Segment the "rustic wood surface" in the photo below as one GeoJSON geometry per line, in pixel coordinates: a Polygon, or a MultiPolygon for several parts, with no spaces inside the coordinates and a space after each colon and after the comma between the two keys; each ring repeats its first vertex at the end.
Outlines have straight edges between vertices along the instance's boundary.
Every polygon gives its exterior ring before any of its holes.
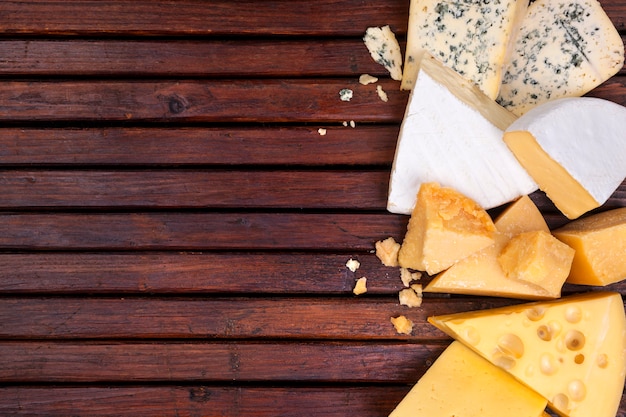
{"type": "MultiPolygon", "coordinates": [[[[426,322],[428,315],[512,304],[520,301],[494,298],[429,295],[421,308],[400,307],[396,294],[402,287],[397,269],[383,266],[373,253],[374,241],[391,236],[401,240],[408,219],[385,211],[387,184],[396,138],[408,96],[369,55],[360,38],[368,27],[389,24],[404,46],[409,1],[299,0],[235,1],[166,0],[66,1],[0,1],[0,293],[0,416],[347,416],[378,417],[387,415],[451,340],[426,322]],[[412,337],[397,334],[388,319],[403,313],[416,323],[412,337]],[[364,73],[377,75],[390,100],[381,102],[373,85],[359,85],[358,76],[364,73]],[[358,297],[351,294],[356,277],[367,276],[369,293],[358,297]],[[352,102],[340,102],[338,92],[345,87],[356,91],[352,102]],[[351,257],[362,263],[355,273],[344,266],[351,257]]],[[[589,94],[626,105],[626,70],[589,94]]],[[[626,1],[602,0],[609,16],[626,39],[626,1]]],[[[540,192],[531,195],[553,228],[567,221],[540,192]]],[[[600,210],[626,206],[626,181],[600,210]]],[[[593,289],[567,285],[566,293],[593,289]]],[[[625,282],[608,288],[626,294],[625,282]]],[[[626,416],[625,398],[618,415],[626,416]]]]}

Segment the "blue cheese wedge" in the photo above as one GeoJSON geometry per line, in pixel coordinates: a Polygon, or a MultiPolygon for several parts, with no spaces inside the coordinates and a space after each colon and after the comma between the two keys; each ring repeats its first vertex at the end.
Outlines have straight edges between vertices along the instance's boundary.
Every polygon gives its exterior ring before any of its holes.
{"type": "Polygon", "coordinates": [[[514,47],[506,66],[498,102],[517,115],[523,114],[533,107],[550,100],[565,97],[582,96],[617,73],[624,66],[624,45],[619,34],[597,0],[537,0],[530,5],[525,19],[515,39],[514,47]]]}
{"type": "Polygon", "coordinates": [[[397,80],[402,80],[402,56],[399,44],[394,34],[388,25],[381,27],[371,27],[367,28],[363,40],[373,60],[382,65],[388,70],[392,79],[397,80]]]}
{"type": "Polygon", "coordinates": [[[476,85],[445,66],[434,57],[425,54],[421,63],[416,83],[411,93],[399,135],[391,173],[387,207],[388,211],[400,214],[410,214],[415,204],[418,191],[422,183],[435,182],[454,189],[473,200],[485,209],[494,208],[537,190],[537,185],[515,158],[502,140],[503,131],[517,118],[480,91],[476,85]]]}
{"type": "Polygon", "coordinates": [[[514,0],[482,1],[463,0],[454,2],[441,0],[410,0],[409,18],[405,59],[401,88],[407,90],[412,89],[417,75],[419,62],[424,52],[429,53],[466,78],[477,84],[486,95],[493,99],[497,97],[501,82],[504,62],[514,35],[518,29],[527,9],[527,2],[514,0]]]}

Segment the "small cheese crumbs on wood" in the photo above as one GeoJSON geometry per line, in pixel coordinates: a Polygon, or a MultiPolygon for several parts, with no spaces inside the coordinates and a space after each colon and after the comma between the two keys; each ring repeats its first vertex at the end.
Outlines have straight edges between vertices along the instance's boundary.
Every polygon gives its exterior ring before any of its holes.
{"type": "Polygon", "coordinates": [[[359,78],[359,80],[360,84],[365,85],[366,85],[378,82],[378,78],[370,75],[368,74],[362,74],[359,78]]]}
{"type": "Polygon", "coordinates": [[[399,300],[400,304],[412,308],[416,307],[420,307],[422,303],[422,286],[419,284],[414,284],[409,288],[405,288],[399,292],[399,300]]]}
{"type": "Polygon", "coordinates": [[[351,258],[346,262],[346,266],[350,271],[355,272],[360,266],[360,262],[357,260],[351,258]]]}
{"type": "Polygon", "coordinates": [[[327,131],[325,128],[319,128],[318,131],[319,135],[323,136],[326,135],[327,131]]]}
{"type": "Polygon", "coordinates": [[[400,277],[405,287],[409,287],[411,286],[411,282],[414,281],[419,280],[421,277],[421,272],[411,272],[409,269],[405,268],[400,268],[400,277]]]}
{"type": "Polygon", "coordinates": [[[355,286],[353,290],[354,295],[359,295],[363,294],[367,292],[367,285],[366,287],[367,282],[367,278],[365,277],[361,277],[356,281],[355,286]]]}
{"type": "Polygon", "coordinates": [[[377,88],[377,92],[380,99],[384,102],[388,102],[388,97],[387,93],[383,90],[382,86],[378,85],[377,88]]]}
{"type": "Polygon", "coordinates": [[[400,243],[396,242],[392,236],[386,239],[375,243],[376,255],[381,261],[385,266],[394,267],[398,267],[398,253],[401,247],[400,243]]]}
{"type": "Polygon", "coordinates": [[[409,319],[402,315],[397,317],[391,317],[390,320],[395,328],[397,333],[402,334],[411,335],[413,328],[413,322],[409,319]]]}

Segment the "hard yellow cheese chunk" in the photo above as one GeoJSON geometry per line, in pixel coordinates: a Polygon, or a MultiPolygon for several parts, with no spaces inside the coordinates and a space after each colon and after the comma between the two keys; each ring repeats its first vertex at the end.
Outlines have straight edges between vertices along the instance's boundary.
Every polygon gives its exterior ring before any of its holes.
{"type": "Polygon", "coordinates": [[[505,245],[510,241],[512,237],[524,232],[537,231],[549,232],[548,227],[542,215],[536,206],[528,196],[523,196],[508,206],[496,219],[494,223],[497,230],[494,243],[458,262],[439,274],[424,288],[424,292],[449,293],[531,299],[543,299],[560,297],[561,291],[560,286],[547,289],[535,283],[508,278],[498,262],[498,256],[505,245]]]}
{"type": "Polygon", "coordinates": [[[550,293],[560,295],[561,288],[569,274],[574,254],[574,249],[555,238],[551,233],[543,231],[533,231],[519,234],[507,243],[498,256],[498,261],[507,277],[515,280],[519,280],[540,286],[550,293]]]}
{"type": "Polygon", "coordinates": [[[501,308],[430,317],[428,321],[505,370],[548,400],[551,408],[562,416],[575,417],[615,417],[622,397],[626,372],[626,323],[623,300],[619,293],[607,292],[596,292],[548,301],[537,302],[501,308]]]}
{"type": "Polygon", "coordinates": [[[439,416],[472,417],[541,417],[547,401],[539,395],[518,382],[504,371],[487,361],[459,342],[452,342],[393,411],[389,417],[435,417],[439,416]]]}
{"type": "Polygon", "coordinates": [[[442,187],[435,183],[423,183],[419,188],[416,205],[410,218],[405,236],[398,255],[398,262],[401,267],[425,271],[431,274],[437,273],[471,254],[492,244],[496,228],[487,212],[472,200],[452,189],[447,187],[442,187]]]}
{"type": "Polygon", "coordinates": [[[603,286],[626,279],[626,207],[603,212],[575,220],[564,226],[553,231],[554,236],[573,248],[575,253],[570,273],[567,282],[575,284],[603,286]]]}

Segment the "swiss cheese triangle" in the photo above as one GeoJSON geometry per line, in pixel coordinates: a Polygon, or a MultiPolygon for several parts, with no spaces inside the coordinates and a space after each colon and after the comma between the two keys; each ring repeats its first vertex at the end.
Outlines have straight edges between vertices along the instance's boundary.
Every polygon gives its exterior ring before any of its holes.
{"type": "Polygon", "coordinates": [[[619,407],[623,391],[626,372],[626,322],[623,299],[619,293],[609,292],[593,292],[549,301],[541,301],[493,309],[458,313],[430,317],[429,321],[444,332],[468,346],[488,360],[504,369],[517,379],[547,399],[551,408],[560,415],[571,417],[614,417],[619,407]]]}

